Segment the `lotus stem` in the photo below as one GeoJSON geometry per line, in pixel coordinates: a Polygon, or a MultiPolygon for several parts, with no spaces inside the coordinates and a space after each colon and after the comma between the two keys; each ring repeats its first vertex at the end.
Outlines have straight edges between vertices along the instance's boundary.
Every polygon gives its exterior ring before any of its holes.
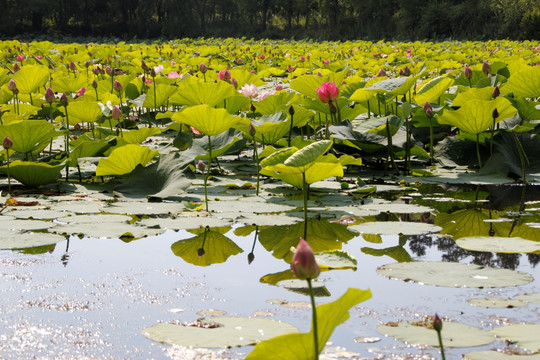
{"type": "Polygon", "coordinates": [[[434,158],[434,152],[433,148],[434,144],[433,137],[433,129],[432,118],[429,118],[429,124],[430,136],[429,140],[430,144],[430,163],[433,164],[434,158]]]}
{"type": "Polygon", "coordinates": [[[308,217],[307,213],[308,203],[308,189],[306,181],[306,177],[305,172],[302,172],[303,185],[302,187],[303,195],[304,215],[304,239],[307,239],[307,225],[308,217]]]}
{"type": "Polygon", "coordinates": [[[155,76],[152,77],[153,81],[153,85],[154,99],[154,109],[158,110],[157,109],[157,93],[155,80],[155,76]]]}
{"type": "Polygon", "coordinates": [[[491,129],[490,149],[490,155],[494,154],[493,153],[493,149],[494,135],[496,123],[496,119],[494,116],[493,121],[493,125],[491,129]]]}
{"type": "MultiPolygon", "coordinates": [[[[399,176],[399,170],[395,162],[393,150],[392,136],[390,130],[388,119],[388,118],[386,120],[386,131],[388,139],[388,154],[390,158],[392,165],[399,176]]],[[[385,174],[386,172],[386,166],[385,168],[385,174]]]]}
{"type": "Polygon", "coordinates": [[[68,160],[66,163],[66,182],[68,182],[69,168],[69,141],[70,137],[69,120],[67,106],[65,106],[66,122],[66,128],[68,133],[67,133],[65,141],[65,149],[68,160]]]}
{"type": "Polygon", "coordinates": [[[253,138],[253,142],[255,158],[257,169],[257,178],[256,189],[256,193],[257,197],[259,195],[260,185],[260,172],[259,159],[257,147],[257,143],[255,139],[256,138],[253,138]]]}
{"type": "Polygon", "coordinates": [[[290,130],[288,136],[288,147],[291,147],[291,141],[293,126],[294,114],[289,114],[291,115],[291,119],[290,130]]]}
{"type": "Polygon", "coordinates": [[[476,145],[477,157],[480,169],[482,167],[482,163],[480,153],[480,145],[479,134],[476,134],[476,145]]]}
{"type": "Polygon", "coordinates": [[[526,155],[522,145],[515,131],[512,131],[513,137],[516,144],[516,145],[520,159],[522,170],[522,174],[523,184],[527,184],[526,171],[526,163],[529,163],[528,159],[526,155]]]}
{"type": "Polygon", "coordinates": [[[314,293],[311,278],[307,278],[311,302],[312,312],[312,322],[313,332],[314,342],[315,360],[319,359],[319,353],[318,334],[318,330],[317,315],[315,301],[314,293]]]}
{"type": "Polygon", "coordinates": [[[209,212],[208,200],[207,189],[207,183],[211,166],[212,160],[212,150],[211,139],[210,135],[208,135],[209,155],[208,165],[206,174],[204,182],[205,198],[206,211],[209,212]]]}
{"type": "Polygon", "coordinates": [[[11,198],[11,187],[10,170],[10,162],[9,149],[6,149],[7,163],[7,167],[8,185],[8,192],[11,198]]]}

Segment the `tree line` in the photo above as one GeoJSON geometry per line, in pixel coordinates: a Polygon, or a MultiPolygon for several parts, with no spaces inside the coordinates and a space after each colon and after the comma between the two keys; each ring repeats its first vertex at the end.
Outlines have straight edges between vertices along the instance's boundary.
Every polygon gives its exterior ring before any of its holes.
{"type": "Polygon", "coordinates": [[[493,39],[540,40],[540,3],[536,0],[143,0],[55,0],[0,0],[0,37],[9,38],[90,37],[114,37],[124,39],[138,39],[200,37],[228,37],[283,38],[327,40],[421,40],[425,39],[438,40],[452,39],[482,40],[493,39]]]}

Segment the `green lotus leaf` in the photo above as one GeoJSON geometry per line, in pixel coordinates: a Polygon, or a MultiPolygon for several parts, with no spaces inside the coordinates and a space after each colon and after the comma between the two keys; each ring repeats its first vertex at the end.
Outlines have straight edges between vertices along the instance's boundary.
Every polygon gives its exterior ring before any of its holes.
{"type": "Polygon", "coordinates": [[[100,119],[103,115],[97,101],[71,101],[67,107],[67,109],[64,107],[60,107],[59,109],[65,116],[67,110],[68,117],[70,125],[74,125],[78,123],[93,123],[100,119]]]}
{"type": "Polygon", "coordinates": [[[499,269],[476,265],[469,265],[461,263],[449,262],[405,262],[403,263],[395,263],[382,266],[377,269],[378,274],[394,279],[417,282],[428,285],[454,287],[487,288],[505,287],[523,285],[533,281],[533,277],[528,274],[506,269],[499,269]]]}
{"type": "Polygon", "coordinates": [[[468,353],[464,355],[464,360],[540,360],[540,354],[517,354],[513,348],[511,353],[508,354],[497,351],[488,351],[490,350],[482,351],[476,351],[468,353]]]}
{"type": "Polygon", "coordinates": [[[376,90],[369,90],[365,88],[359,88],[361,89],[357,89],[350,97],[349,100],[359,102],[365,102],[371,99],[377,92],[376,90]]]}
{"type": "Polygon", "coordinates": [[[510,230],[510,226],[508,223],[494,222],[487,222],[490,218],[487,210],[475,209],[464,209],[449,213],[439,213],[435,220],[435,224],[443,227],[441,233],[451,235],[452,235],[455,240],[465,237],[476,236],[486,236],[492,231],[494,231],[494,235],[500,237],[507,236],[510,230]]]}
{"type": "Polygon", "coordinates": [[[242,131],[246,134],[249,134],[249,126],[251,122],[256,130],[254,137],[258,143],[271,144],[275,143],[290,131],[290,122],[285,114],[279,111],[270,115],[264,115],[257,119],[250,122],[248,119],[244,118],[239,124],[238,129],[242,131]]]}
{"type": "Polygon", "coordinates": [[[373,222],[366,222],[361,224],[348,226],[350,230],[358,232],[362,234],[395,235],[418,235],[422,234],[435,233],[440,232],[442,228],[436,225],[426,223],[399,221],[377,221],[373,222]]]}
{"type": "Polygon", "coordinates": [[[367,87],[365,90],[373,90],[377,92],[381,92],[396,95],[402,95],[406,94],[409,90],[415,83],[419,76],[414,76],[412,77],[399,77],[397,78],[385,79],[367,87]]]}
{"type": "Polygon", "coordinates": [[[290,88],[298,92],[303,95],[316,99],[318,98],[316,91],[318,87],[320,87],[323,83],[328,82],[328,77],[321,77],[317,75],[304,75],[296,78],[290,82],[290,88]]]}
{"type": "Polygon", "coordinates": [[[340,250],[332,250],[330,251],[326,251],[319,253],[315,254],[315,258],[319,266],[323,269],[356,269],[357,264],[357,260],[353,256],[347,252],[340,250]]]}
{"type": "Polygon", "coordinates": [[[180,86],[180,89],[176,95],[171,98],[171,103],[179,105],[198,106],[196,105],[205,104],[211,107],[214,107],[222,104],[225,99],[238,94],[233,86],[223,81],[219,81],[217,82],[200,82],[183,85],[180,86]]]}
{"type": "MultiPolygon", "coordinates": [[[[23,184],[23,185],[36,188],[56,181],[61,175],[61,170],[65,167],[66,163],[55,165],[39,162],[34,162],[15,160],[9,164],[9,173],[12,178],[14,178],[23,184]]],[[[7,174],[7,165],[3,165],[0,169],[2,173],[7,174]]]]}
{"type": "Polygon", "coordinates": [[[263,160],[261,162],[261,166],[265,167],[268,166],[273,166],[278,164],[282,164],[293,154],[298,151],[298,148],[294,147],[276,150],[271,147],[267,147],[266,149],[273,149],[274,151],[263,160]]]}
{"type": "Polygon", "coordinates": [[[39,112],[40,108],[32,105],[23,103],[16,105],[14,103],[10,103],[10,104],[2,106],[2,111],[10,112],[2,116],[3,123],[7,124],[16,121],[27,119],[31,116],[35,115],[39,112]],[[13,117],[12,119],[9,119],[9,115],[13,117]]]}
{"type": "Polygon", "coordinates": [[[47,67],[43,66],[29,65],[24,66],[18,71],[13,75],[13,80],[14,79],[20,92],[24,94],[29,94],[36,93],[40,87],[44,86],[49,79],[50,71],[47,67]]]}
{"type": "Polygon", "coordinates": [[[52,124],[44,120],[23,120],[4,125],[0,125],[0,136],[3,140],[4,136],[9,136],[13,143],[12,150],[21,153],[28,153],[38,151],[40,151],[44,145],[48,144],[51,140],[59,135],[52,124]]]}
{"type": "Polygon", "coordinates": [[[493,101],[471,100],[465,103],[460,109],[453,111],[449,110],[445,110],[443,114],[437,117],[439,124],[446,124],[460,128],[462,130],[472,134],[480,134],[494,124],[492,114],[496,108],[500,116],[495,120],[498,122],[512,117],[517,113],[517,109],[513,107],[510,101],[502,97],[498,97],[493,101]]]}
{"type": "MultiPolygon", "coordinates": [[[[312,184],[326,179],[330,177],[343,177],[343,166],[338,163],[330,163],[317,161],[313,163],[304,171],[305,175],[305,180],[307,184],[312,184]]],[[[261,174],[268,175],[281,180],[299,189],[303,188],[303,178],[302,174],[297,167],[294,167],[281,164],[267,167],[261,170],[261,174]]]]}
{"type": "Polygon", "coordinates": [[[233,69],[229,72],[231,73],[231,78],[233,78],[237,81],[238,85],[239,89],[240,88],[245,84],[249,84],[253,83],[254,85],[259,86],[265,85],[264,81],[263,81],[255,74],[254,74],[247,70],[239,69],[233,69]]]}
{"type": "Polygon", "coordinates": [[[263,115],[270,115],[280,111],[288,112],[289,103],[295,96],[295,94],[287,92],[280,92],[280,93],[267,96],[266,98],[256,103],[256,110],[263,115]]]}
{"type": "Polygon", "coordinates": [[[210,136],[217,135],[235,127],[240,122],[237,118],[232,116],[224,109],[216,109],[206,104],[202,104],[188,108],[180,112],[175,113],[172,117],[173,120],[184,124],[192,126],[204,134],[210,136]]]}
{"type": "Polygon", "coordinates": [[[251,99],[244,96],[240,94],[235,94],[235,95],[228,97],[225,102],[225,107],[230,114],[235,114],[242,110],[246,110],[249,109],[249,105],[251,104],[251,99]]]}
{"type": "Polygon", "coordinates": [[[90,157],[94,157],[104,152],[110,145],[107,139],[102,139],[98,140],[86,140],[80,143],[70,152],[69,157],[70,161],[70,165],[76,166],[79,158],[90,157]]]}
{"type": "Polygon", "coordinates": [[[488,298],[477,298],[466,300],[470,305],[475,306],[489,308],[510,308],[519,307],[527,305],[527,302],[525,301],[514,299],[509,299],[493,297],[488,298]]]}
{"type": "Polygon", "coordinates": [[[404,120],[400,117],[393,115],[386,117],[382,117],[372,118],[362,122],[360,125],[355,128],[355,130],[361,133],[370,132],[382,136],[387,136],[386,125],[386,121],[388,118],[388,124],[390,131],[391,136],[395,135],[403,124],[404,120]]]}
{"type": "Polygon", "coordinates": [[[285,159],[284,165],[291,168],[297,168],[299,172],[304,172],[321,156],[329,150],[332,146],[333,142],[330,140],[322,140],[311,144],[301,149],[294,153],[286,160],[285,159]]]}
{"type": "MultiPolygon", "coordinates": [[[[402,321],[388,325],[381,325],[377,327],[377,331],[386,336],[390,336],[400,341],[410,344],[420,345],[439,346],[439,342],[437,333],[431,326],[430,322],[413,323],[408,321],[402,321]]],[[[470,347],[484,345],[488,344],[494,341],[494,336],[488,332],[478,328],[463,324],[452,322],[444,322],[442,331],[441,332],[443,345],[446,347],[470,347]]]]}
{"type": "Polygon", "coordinates": [[[143,107],[148,108],[159,108],[166,105],[174,93],[178,91],[178,87],[169,85],[161,84],[153,84],[148,90],[146,94],[146,98],[143,104],[143,107]],[[155,98],[154,95],[154,88],[155,90],[155,98]]]}
{"type": "Polygon", "coordinates": [[[155,341],[171,345],[175,345],[204,348],[227,348],[250,345],[284,334],[298,332],[294,326],[276,320],[256,318],[228,317],[215,317],[204,320],[199,320],[196,325],[189,326],[185,325],[161,323],[145,329],[142,331],[143,335],[155,341]]]}
{"type": "Polygon", "coordinates": [[[52,82],[51,87],[55,92],[60,93],[76,93],[80,89],[88,85],[86,77],[79,76],[81,77],[55,77],[52,82]]]}
{"type": "Polygon", "coordinates": [[[481,100],[488,101],[492,99],[493,87],[486,87],[482,88],[467,88],[467,91],[459,93],[452,102],[452,106],[457,107],[461,107],[467,102],[471,100],[481,100]]]}
{"type": "MultiPolygon", "coordinates": [[[[315,358],[313,338],[313,329],[307,333],[289,334],[276,337],[258,344],[246,358],[246,360],[254,359],[263,360],[303,360],[315,358]]],[[[325,304],[317,306],[318,337],[319,353],[323,349],[335,328],[349,318],[349,309],[361,302],[367,300],[372,297],[370,290],[362,290],[354,288],[349,288],[345,294],[335,301],[325,304]]]]}
{"type": "Polygon", "coordinates": [[[540,242],[528,240],[517,237],[508,237],[477,236],[473,237],[463,237],[456,240],[456,244],[461,248],[471,251],[493,252],[500,253],[532,253],[540,251],[540,242]]]}
{"type": "Polygon", "coordinates": [[[108,158],[101,159],[98,164],[96,170],[96,176],[117,175],[124,175],[130,173],[139,165],[145,165],[150,162],[153,158],[159,154],[159,152],[136,144],[130,144],[114,149],[111,153],[108,158]]]}
{"type": "Polygon", "coordinates": [[[490,332],[498,338],[500,338],[510,342],[521,348],[534,352],[540,352],[540,338],[537,336],[540,332],[540,324],[515,324],[492,329],[490,332]]]}
{"type": "Polygon", "coordinates": [[[227,237],[218,232],[211,230],[207,230],[193,238],[178,241],[171,245],[172,252],[177,256],[181,257],[184,261],[197,266],[207,266],[212,264],[225,262],[229,257],[243,252],[243,250],[227,237]],[[202,251],[199,249],[204,249],[204,253],[200,256],[202,251]]]}
{"type": "Polygon", "coordinates": [[[437,101],[446,91],[449,87],[453,85],[454,79],[445,76],[442,76],[429,80],[418,90],[414,98],[414,102],[423,106],[427,102],[432,103],[437,101]]]}
{"type": "Polygon", "coordinates": [[[501,93],[505,95],[511,93],[513,93],[515,97],[536,98],[540,96],[540,68],[537,66],[527,67],[527,68],[512,75],[508,80],[508,82],[501,86],[501,93]]]}
{"type": "MultiPolygon", "coordinates": [[[[388,248],[382,249],[378,249],[366,247],[362,247],[361,250],[364,254],[380,257],[384,256],[388,256],[395,260],[399,262],[409,262],[413,261],[411,255],[407,252],[403,246],[394,246],[388,248]]],[[[367,242],[366,235],[361,235],[367,242]]]]}
{"type": "Polygon", "coordinates": [[[137,130],[122,131],[124,132],[122,137],[125,142],[132,144],[139,144],[146,140],[148,137],[159,134],[162,132],[160,128],[156,127],[149,128],[147,127],[143,127],[137,130]]]}

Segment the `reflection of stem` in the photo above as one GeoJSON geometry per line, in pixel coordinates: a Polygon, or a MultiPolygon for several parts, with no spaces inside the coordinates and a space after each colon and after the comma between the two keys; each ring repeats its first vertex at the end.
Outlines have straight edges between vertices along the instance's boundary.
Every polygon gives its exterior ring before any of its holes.
{"type": "Polygon", "coordinates": [[[306,180],[305,172],[302,173],[303,183],[303,188],[302,186],[303,194],[304,214],[304,239],[307,240],[307,223],[308,217],[307,213],[308,201],[308,191],[307,187],[306,180]]]}
{"type": "Polygon", "coordinates": [[[254,249],[257,241],[258,233],[258,226],[256,226],[255,234],[252,246],[252,248],[249,254],[248,255],[248,264],[251,264],[253,261],[255,257],[254,254],[254,249]]]}
{"type": "Polygon", "coordinates": [[[526,184],[524,184],[522,190],[522,192],[520,201],[520,205],[518,213],[513,222],[511,228],[509,232],[508,237],[510,237],[520,218],[524,209],[525,209],[525,202],[526,188],[526,184]]]}
{"type": "Polygon", "coordinates": [[[312,285],[311,278],[307,278],[307,279],[310,295],[312,311],[312,322],[314,341],[315,359],[319,359],[319,350],[318,337],[317,316],[315,302],[314,293],[312,285]]]}

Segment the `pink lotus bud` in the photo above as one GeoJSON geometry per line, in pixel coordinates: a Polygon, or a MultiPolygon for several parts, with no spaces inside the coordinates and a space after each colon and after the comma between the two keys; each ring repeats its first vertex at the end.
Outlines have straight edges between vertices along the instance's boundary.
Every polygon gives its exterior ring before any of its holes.
{"type": "Polygon", "coordinates": [[[208,68],[204,63],[201,63],[199,66],[199,71],[204,74],[205,73],[207,72],[208,68]]]}
{"type": "Polygon", "coordinates": [[[98,67],[94,67],[96,68],[92,68],[92,73],[97,76],[98,74],[99,76],[100,71],[98,67]]]}
{"type": "Polygon", "coordinates": [[[108,65],[105,69],[105,72],[108,74],[106,75],[112,76],[113,74],[113,69],[109,66],[108,65]]]}
{"type": "Polygon", "coordinates": [[[493,91],[492,93],[492,97],[495,98],[497,98],[500,94],[500,90],[498,86],[496,86],[493,91]]]}
{"type": "Polygon", "coordinates": [[[17,87],[16,83],[14,79],[10,79],[10,81],[8,83],[8,89],[13,92],[17,91],[18,90],[17,87]]]}
{"type": "Polygon", "coordinates": [[[249,133],[252,138],[256,133],[256,129],[255,126],[251,123],[250,122],[249,129],[249,133]]]}
{"type": "Polygon", "coordinates": [[[253,112],[257,111],[256,110],[256,108],[253,103],[251,103],[250,110],[253,112]]]}
{"type": "Polygon", "coordinates": [[[330,102],[329,105],[329,109],[332,114],[333,114],[337,113],[337,109],[334,103],[332,102],[330,102]]]}
{"type": "Polygon", "coordinates": [[[424,110],[428,118],[432,118],[433,116],[433,109],[430,103],[426,101],[424,105],[424,110]]]}
{"type": "Polygon", "coordinates": [[[317,76],[322,77],[323,76],[321,72],[319,70],[317,73],[317,76]]]}
{"type": "Polygon", "coordinates": [[[118,92],[121,92],[123,88],[122,84],[117,80],[115,80],[113,84],[113,89],[118,92]]]}
{"type": "Polygon", "coordinates": [[[229,81],[231,78],[231,74],[229,70],[223,70],[218,73],[218,79],[224,81],[229,81]]]}
{"type": "Polygon", "coordinates": [[[74,130],[76,131],[80,131],[81,129],[81,125],[80,123],[76,123],[74,126],[74,130]]]}
{"type": "Polygon", "coordinates": [[[92,63],[88,60],[86,61],[85,62],[85,67],[88,68],[89,68],[89,67],[91,64],[92,63]]]}
{"type": "Polygon", "coordinates": [[[288,65],[287,67],[287,71],[289,72],[293,72],[294,71],[294,67],[292,65],[288,65]]]}
{"type": "Polygon", "coordinates": [[[238,83],[236,79],[234,78],[231,79],[231,84],[236,88],[234,89],[238,88],[238,83]]]}
{"type": "Polygon", "coordinates": [[[442,321],[438,315],[436,313],[433,317],[433,328],[438,332],[440,332],[441,331],[443,326],[442,321]]]}
{"type": "Polygon", "coordinates": [[[473,73],[471,69],[468,65],[465,65],[464,68],[464,75],[466,79],[471,79],[473,75],[473,73]]]}
{"type": "Polygon", "coordinates": [[[265,59],[265,55],[264,54],[260,54],[259,57],[260,60],[264,60],[265,59]]]}
{"type": "Polygon", "coordinates": [[[288,110],[290,115],[293,116],[295,114],[295,110],[292,104],[289,108],[289,110],[288,110]]]}
{"type": "Polygon", "coordinates": [[[69,64],[69,68],[71,71],[75,71],[76,70],[76,66],[74,62],[72,60],[69,64]]]}
{"type": "Polygon", "coordinates": [[[48,87],[45,92],[45,100],[50,104],[54,102],[55,100],[55,95],[53,90],[49,87],[48,87]]]}
{"type": "Polygon", "coordinates": [[[242,64],[243,63],[243,59],[242,58],[239,58],[235,61],[239,64],[242,64]]]}
{"type": "Polygon", "coordinates": [[[16,59],[18,62],[22,62],[25,58],[24,55],[18,55],[17,54],[16,59]]]}
{"type": "Polygon", "coordinates": [[[491,73],[491,67],[487,61],[485,61],[483,62],[482,71],[485,72],[483,73],[487,75],[491,73]]]}
{"type": "Polygon", "coordinates": [[[313,279],[317,278],[320,273],[320,269],[315,259],[314,253],[308,243],[301,237],[293,257],[291,264],[291,268],[295,276],[299,279],[304,280],[309,279],[313,279]]]}
{"type": "Polygon", "coordinates": [[[403,69],[403,76],[410,76],[411,74],[411,72],[410,68],[406,65],[403,69]]]}
{"type": "Polygon", "coordinates": [[[199,171],[204,172],[206,168],[206,165],[203,160],[199,160],[197,164],[197,166],[196,166],[199,171]]]}
{"type": "Polygon", "coordinates": [[[305,60],[305,56],[300,56],[300,61],[304,62],[305,60]]]}
{"type": "Polygon", "coordinates": [[[277,84],[275,88],[276,91],[280,91],[283,90],[283,86],[281,84],[277,84]]]}
{"type": "Polygon", "coordinates": [[[77,91],[76,96],[79,97],[80,97],[84,96],[86,89],[86,87],[83,87],[77,91]]]}
{"type": "Polygon", "coordinates": [[[329,60],[324,60],[323,63],[324,65],[328,65],[329,64],[329,60]]]}
{"type": "Polygon", "coordinates": [[[149,68],[145,62],[144,61],[143,59],[141,62],[141,67],[145,73],[148,72],[149,68]]]}
{"type": "Polygon", "coordinates": [[[499,117],[499,114],[497,109],[495,108],[492,113],[493,120],[494,119],[495,119],[499,117]]]}
{"type": "Polygon", "coordinates": [[[250,73],[255,74],[256,74],[256,70],[252,69],[250,72],[250,73]]]}
{"type": "Polygon", "coordinates": [[[18,72],[20,69],[20,67],[18,63],[15,63],[13,67],[13,72],[18,72]]]}
{"type": "Polygon", "coordinates": [[[92,86],[95,90],[98,86],[98,84],[96,80],[94,79],[92,83],[92,86]]]}
{"type": "Polygon", "coordinates": [[[196,135],[202,135],[202,133],[197,129],[192,126],[191,127],[192,132],[196,135]]]}
{"type": "Polygon", "coordinates": [[[385,72],[384,68],[381,68],[379,71],[377,76],[379,77],[383,77],[387,75],[386,70],[385,72]]]}
{"type": "Polygon", "coordinates": [[[244,84],[241,89],[240,91],[245,97],[252,98],[256,98],[258,95],[258,91],[257,86],[252,83],[250,84],[244,84]]]}
{"type": "Polygon", "coordinates": [[[62,106],[67,107],[68,103],[69,103],[68,98],[66,93],[63,93],[60,98],[59,101],[62,106]]]}
{"type": "Polygon", "coordinates": [[[2,145],[4,149],[8,149],[12,148],[13,144],[12,140],[8,137],[10,136],[5,136],[3,140],[3,141],[2,145]]]}
{"type": "Polygon", "coordinates": [[[152,68],[150,71],[150,76],[154,78],[157,74],[155,68],[152,68]]]}
{"type": "Polygon", "coordinates": [[[118,120],[122,119],[122,112],[118,106],[114,105],[112,109],[111,116],[112,114],[112,119],[118,120]]]}
{"type": "Polygon", "coordinates": [[[324,103],[328,103],[329,101],[333,101],[337,98],[339,94],[339,90],[335,84],[334,82],[326,82],[321,85],[321,86],[317,88],[316,92],[319,99],[324,103]]]}

